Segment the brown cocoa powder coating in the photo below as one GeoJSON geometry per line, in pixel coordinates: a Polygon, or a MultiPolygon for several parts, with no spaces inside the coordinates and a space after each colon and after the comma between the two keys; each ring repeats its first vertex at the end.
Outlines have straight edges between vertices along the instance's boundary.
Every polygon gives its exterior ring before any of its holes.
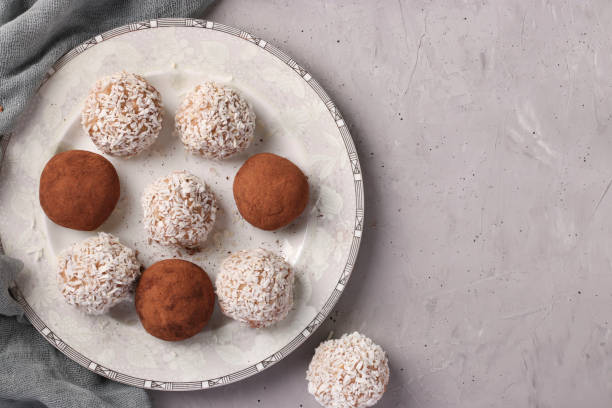
{"type": "Polygon", "coordinates": [[[138,315],[143,326],[147,332],[156,337],[168,341],[177,341],[186,339],[195,335],[201,331],[209,321],[214,309],[214,291],[212,283],[206,272],[198,266],[190,262],[177,259],[168,259],[157,262],[144,271],[137,286],[135,297],[135,304],[138,315]]]}
{"type": "Polygon", "coordinates": [[[41,175],[39,189],[39,197],[41,206],[46,215],[56,224],[69,228],[77,230],[89,231],[97,229],[110,215],[117,204],[120,194],[120,182],[114,166],[102,156],[93,152],[78,150],[72,150],[57,154],[47,163],[41,175]]]}
{"type": "Polygon", "coordinates": [[[236,204],[241,215],[251,224],[263,230],[275,230],[287,225],[302,213],[308,203],[309,195],[309,190],[307,178],[299,168],[289,160],[271,153],[261,153],[250,157],[242,166],[234,178],[233,191],[236,204]]]}

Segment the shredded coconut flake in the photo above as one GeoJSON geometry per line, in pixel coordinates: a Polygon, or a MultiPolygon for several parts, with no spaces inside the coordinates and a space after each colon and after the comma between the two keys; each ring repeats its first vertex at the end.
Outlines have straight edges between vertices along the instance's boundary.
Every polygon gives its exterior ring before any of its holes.
{"type": "Polygon", "coordinates": [[[199,246],[205,241],[215,222],[217,210],[215,196],[205,183],[197,177],[185,171],[175,171],[169,175],[161,178],[146,188],[142,200],[144,212],[144,226],[151,239],[163,245],[180,246],[187,248],[195,248],[199,246]]]}
{"type": "Polygon", "coordinates": [[[386,389],[389,379],[389,370],[388,361],[382,348],[367,337],[359,333],[355,332],[351,334],[345,334],[340,339],[324,341],[316,350],[307,372],[308,390],[324,408],[361,408],[373,406],[382,396],[386,389]]]}
{"type": "Polygon", "coordinates": [[[236,91],[231,88],[211,82],[207,82],[197,87],[185,97],[178,108],[175,119],[176,129],[182,142],[189,151],[200,154],[206,158],[223,159],[247,149],[253,138],[255,126],[255,113],[247,101],[236,91]]]}
{"type": "Polygon", "coordinates": [[[121,244],[117,238],[110,234],[101,232],[97,236],[89,238],[82,242],[74,244],[59,255],[58,262],[58,281],[61,291],[67,302],[80,308],[89,314],[102,314],[118,303],[130,297],[130,291],[140,272],[140,264],[137,259],[135,251],[121,244]]]}
{"type": "Polygon", "coordinates": [[[160,93],[142,77],[138,75],[125,72],[121,72],[98,80],[94,86],[85,102],[81,120],[83,128],[89,135],[94,144],[103,152],[113,156],[130,157],[135,155],[151,146],[157,138],[162,128],[162,103],[160,93]]]}
{"type": "Polygon", "coordinates": [[[220,306],[224,314],[237,320],[248,323],[252,327],[258,328],[269,326],[285,318],[293,306],[294,271],[284,259],[264,249],[255,249],[253,250],[245,250],[234,253],[224,260],[216,280],[216,289],[220,306]]]}

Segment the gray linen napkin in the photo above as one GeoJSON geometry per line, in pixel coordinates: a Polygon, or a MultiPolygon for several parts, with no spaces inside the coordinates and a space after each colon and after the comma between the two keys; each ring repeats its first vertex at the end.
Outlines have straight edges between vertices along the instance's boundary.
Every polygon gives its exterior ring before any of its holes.
{"type": "MultiPolygon", "coordinates": [[[[46,72],[55,61],[78,44],[100,33],[121,25],[141,20],[162,17],[201,17],[204,10],[214,0],[0,0],[0,128],[0,164],[5,144],[1,135],[9,133],[19,115],[38,88],[46,72]]],[[[25,319],[21,307],[10,296],[8,289],[21,269],[21,262],[4,255],[0,244],[0,407],[106,408],[115,407],[150,407],[150,401],[144,391],[108,380],[93,373],[70,360],[50,345],[25,319]]]]}

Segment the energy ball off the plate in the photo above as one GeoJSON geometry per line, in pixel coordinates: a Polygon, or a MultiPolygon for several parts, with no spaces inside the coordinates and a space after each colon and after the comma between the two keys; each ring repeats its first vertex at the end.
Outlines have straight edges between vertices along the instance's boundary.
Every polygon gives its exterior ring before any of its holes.
{"type": "Polygon", "coordinates": [[[186,149],[210,159],[224,159],[247,149],[253,139],[255,127],[255,113],[246,99],[234,89],[212,82],[205,82],[197,87],[184,98],[179,107],[175,116],[175,124],[178,134],[186,149]]]}
{"type": "Polygon", "coordinates": [[[186,248],[197,248],[205,241],[215,222],[217,208],[214,194],[202,180],[186,171],[176,171],[167,176],[160,178],[146,188],[142,200],[144,212],[144,226],[150,238],[162,245],[179,246],[186,248]]]}
{"type": "Polygon", "coordinates": [[[302,213],[308,203],[309,195],[309,188],[307,178],[301,170],[293,163],[287,159],[271,153],[260,153],[251,157],[244,163],[235,176],[233,186],[233,193],[238,210],[245,220],[256,227],[265,230],[275,230],[289,224],[302,213]]]}
{"type": "Polygon", "coordinates": [[[388,361],[382,348],[367,337],[359,333],[355,332],[351,334],[345,334],[339,339],[325,341],[318,346],[307,372],[308,390],[324,408],[361,408],[373,406],[382,396],[386,389],[389,379],[389,370],[388,361]]]}
{"type": "Polygon", "coordinates": [[[60,253],[58,260],[58,281],[63,295],[67,303],[76,306],[87,313],[96,315],[104,313],[113,306],[129,298],[135,282],[140,274],[140,264],[137,259],[135,251],[120,243],[118,239],[110,234],[101,231],[98,235],[77,243],[60,253]]]}
{"type": "Polygon", "coordinates": [[[169,259],[155,263],[144,271],[136,289],[135,304],[138,315],[143,326],[147,332],[156,337],[168,341],[179,341],[193,336],[203,329],[211,317],[214,307],[214,292],[211,280],[203,269],[190,262],[177,259],[169,259]]]}
{"type": "Polygon", "coordinates": [[[120,197],[120,182],[115,168],[109,161],[99,154],[80,150],[72,150],[60,153],[51,158],[42,171],[39,186],[39,198],[42,209],[51,221],[67,228],[86,231],[95,230],[110,216],[120,197]]]}
{"type": "Polygon", "coordinates": [[[293,296],[294,274],[293,270],[283,258],[264,249],[236,251],[223,261],[218,275],[216,279],[216,288],[222,313],[236,320],[247,323],[254,328],[260,328],[267,327],[282,320],[287,316],[293,305],[293,296]]]}
{"type": "Polygon", "coordinates": [[[86,99],[81,118],[82,126],[98,149],[107,154],[119,157],[132,157],[151,146],[157,138],[162,128],[162,102],[160,93],[143,77],[132,73],[120,72],[103,78],[97,81],[86,99]]]}

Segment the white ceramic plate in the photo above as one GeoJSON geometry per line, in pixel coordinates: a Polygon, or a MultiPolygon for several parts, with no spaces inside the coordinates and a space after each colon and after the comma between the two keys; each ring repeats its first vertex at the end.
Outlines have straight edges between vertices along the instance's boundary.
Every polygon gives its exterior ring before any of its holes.
{"type": "Polygon", "coordinates": [[[139,387],[172,390],[204,389],[234,382],[264,370],[294,350],[319,326],[336,302],[348,281],[359,248],[363,218],[362,178],[355,147],[340,113],[318,83],[297,63],[269,43],[237,29],[208,21],[189,19],[159,19],[124,26],[95,37],[72,50],[55,65],[9,143],[2,169],[0,236],[7,254],[21,259],[26,263],[15,293],[33,324],[49,341],[75,361],[104,376],[139,387]],[[99,77],[122,70],[142,74],[161,92],[165,108],[164,129],[153,147],[136,158],[127,160],[108,157],[117,168],[122,186],[121,197],[114,214],[98,229],[117,235],[122,242],[138,250],[140,261],[146,266],[160,259],[177,256],[201,265],[214,281],[219,263],[231,251],[262,246],[283,254],[297,271],[295,307],[286,320],[270,328],[255,330],[221,315],[217,306],[210,324],[199,334],[183,342],[165,342],[148,335],[141,326],[132,303],[121,304],[104,317],[87,316],[65,303],[56,285],[55,264],[58,251],[93,234],[61,228],[47,220],[38,203],[38,179],[45,162],[58,151],[77,148],[98,152],[79,125],[80,109],[90,87],[99,77]],[[173,131],[173,114],[182,96],[206,78],[237,87],[253,103],[257,116],[256,142],[245,154],[224,162],[211,161],[186,153],[173,131]],[[187,169],[205,180],[219,197],[221,213],[204,250],[193,255],[148,244],[143,229],[140,196],[146,184],[174,170],[187,169]],[[293,160],[308,176],[312,199],[304,214],[290,226],[277,232],[260,231],[242,220],[234,204],[231,189],[234,174],[247,156],[264,151],[273,152],[293,160]]]}

